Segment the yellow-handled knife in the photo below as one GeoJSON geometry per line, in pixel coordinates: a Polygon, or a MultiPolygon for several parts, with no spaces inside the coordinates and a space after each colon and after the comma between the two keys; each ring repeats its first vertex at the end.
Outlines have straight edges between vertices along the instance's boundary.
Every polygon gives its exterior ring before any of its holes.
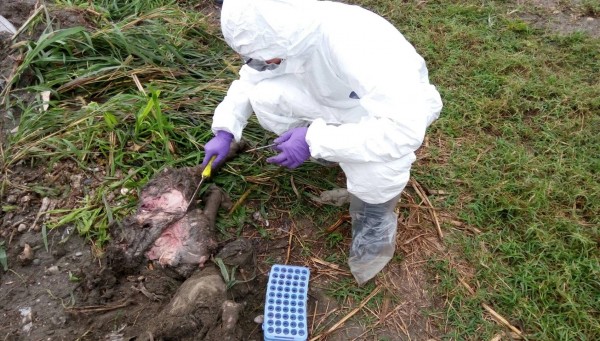
{"type": "Polygon", "coordinates": [[[201,174],[201,179],[192,195],[188,204],[185,210],[185,212],[187,212],[199,190],[201,186],[205,179],[209,178],[211,176],[212,164],[216,157],[216,155],[212,157],[211,158],[203,170],[201,174]]]}

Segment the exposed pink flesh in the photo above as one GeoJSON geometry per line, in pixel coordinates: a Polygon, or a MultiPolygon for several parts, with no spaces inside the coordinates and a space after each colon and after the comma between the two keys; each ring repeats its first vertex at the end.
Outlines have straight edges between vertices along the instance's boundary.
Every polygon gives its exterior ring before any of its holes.
{"type": "Polygon", "coordinates": [[[181,249],[183,249],[185,241],[189,238],[188,232],[183,226],[182,220],[179,220],[165,229],[160,236],[154,243],[151,249],[146,254],[147,258],[151,260],[159,260],[159,263],[163,265],[173,265],[178,263],[179,253],[181,249]]]}
{"type": "Polygon", "coordinates": [[[204,267],[205,263],[208,259],[208,256],[204,255],[200,257],[199,262],[199,267],[204,267]]]}
{"type": "Polygon", "coordinates": [[[145,198],[140,208],[144,211],[153,211],[159,209],[163,211],[172,212],[182,211],[186,208],[188,203],[185,199],[183,193],[177,190],[173,189],[171,191],[163,193],[160,197],[145,198]]]}

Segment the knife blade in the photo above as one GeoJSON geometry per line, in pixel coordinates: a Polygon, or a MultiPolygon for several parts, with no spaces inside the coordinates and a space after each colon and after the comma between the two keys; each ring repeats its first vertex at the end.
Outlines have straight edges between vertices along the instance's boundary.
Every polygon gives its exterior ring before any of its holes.
{"type": "Polygon", "coordinates": [[[248,150],[246,150],[246,152],[250,152],[264,149],[276,146],[277,144],[278,143],[273,143],[268,145],[267,145],[250,149],[248,150]]]}
{"type": "Polygon", "coordinates": [[[201,179],[198,184],[191,197],[185,210],[186,213],[189,209],[189,208],[194,201],[194,199],[198,192],[201,186],[205,179],[209,178],[211,175],[212,164],[216,157],[216,155],[212,157],[211,158],[203,170],[201,174],[201,179]]]}

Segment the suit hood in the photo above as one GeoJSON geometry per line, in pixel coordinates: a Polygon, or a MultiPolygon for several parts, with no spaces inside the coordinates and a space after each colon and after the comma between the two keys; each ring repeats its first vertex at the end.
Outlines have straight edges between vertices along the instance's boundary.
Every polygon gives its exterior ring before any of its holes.
{"type": "Polygon", "coordinates": [[[311,50],[320,36],[317,5],[317,1],[313,0],[225,0],[221,12],[221,27],[224,38],[230,47],[239,54],[257,59],[266,60],[274,58],[281,58],[285,59],[305,55],[311,50]]]}

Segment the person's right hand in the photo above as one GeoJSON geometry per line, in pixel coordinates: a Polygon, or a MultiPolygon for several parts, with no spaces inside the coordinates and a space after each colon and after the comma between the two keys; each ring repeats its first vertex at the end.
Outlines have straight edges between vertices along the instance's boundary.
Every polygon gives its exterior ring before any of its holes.
{"type": "Polygon", "coordinates": [[[215,136],[210,141],[205,144],[205,156],[202,165],[206,166],[211,158],[215,156],[214,164],[217,165],[224,161],[229,152],[231,143],[233,139],[233,134],[225,131],[218,131],[215,136]]]}

